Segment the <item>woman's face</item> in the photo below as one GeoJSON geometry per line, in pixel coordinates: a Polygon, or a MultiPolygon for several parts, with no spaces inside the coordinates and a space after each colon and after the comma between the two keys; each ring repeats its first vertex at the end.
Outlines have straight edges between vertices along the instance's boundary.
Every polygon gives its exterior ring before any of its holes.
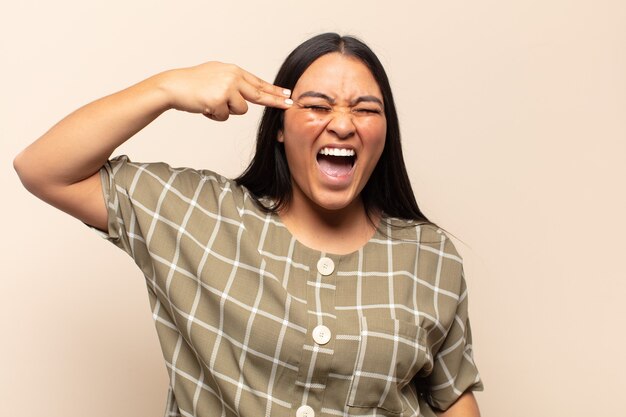
{"type": "Polygon", "coordinates": [[[379,86],[367,67],[358,59],[332,52],[315,60],[299,79],[292,92],[293,106],[284,112],[284,129],[280,132],[278,140],[283,142],[292,179],[294,203],[312,204],[328,210],[339,210],[354,204],[360,204],[360,192],[366,184],[379,159],[384,147],[386,134],[386,122],[383,99],[379,86]]]}

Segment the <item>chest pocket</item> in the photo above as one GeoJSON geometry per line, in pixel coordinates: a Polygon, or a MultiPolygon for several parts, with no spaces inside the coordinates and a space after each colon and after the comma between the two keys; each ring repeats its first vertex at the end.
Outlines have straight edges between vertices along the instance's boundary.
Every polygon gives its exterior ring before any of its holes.
{"type": "Polygon", "coordinates": [[[417,325],[403,321],[385,318],[363,317],[361,323],[358,352],[352,381],[349,391],[347,405],[352,407],[371,408],[378,408],[388,411],[384,415],[401,414],[405,409],[401,396],[401,390],[423,366],[427,360],[428,352],[426,346],[426,331],[417,325]]]}

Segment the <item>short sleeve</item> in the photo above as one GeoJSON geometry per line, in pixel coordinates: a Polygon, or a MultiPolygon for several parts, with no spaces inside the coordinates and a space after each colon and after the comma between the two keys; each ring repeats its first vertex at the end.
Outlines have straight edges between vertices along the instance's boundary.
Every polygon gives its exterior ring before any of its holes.
{"type": "Polygon", "coordinates": [[[482,391],[483,385],[478,370],[473,358],[471,327],[468,312],[468,292],[462,268],[461,269],[461,283],[458,301],[454,318],[443,342],[435,354],[433,370],[424,382],[426,400],[434,407],[441,410],[447,410],[465,391],[482,391]]]}
{"type": "Polygon", "coordinates": [[[192,239],[199,239],[192,231],[210,232],[220,216],[239,217],[237,196],[241,193],[232,182],[210,171],[187,168],[174,168],[163,162],[145,163],[131,162],[127,156],[123,155],[108,160],[100,170],[101,183],[108,216],[108,232],[97,231],[106,239],[133,257],[138,265],[148,268],[155,256],[170,256],[170,252],[175,251],[176,241],[181,233],[192,239]]]}
{"type": "Polygon", "coordinates": [[[107,210],[107,223],[108,231],[104,232],[98,229],[92,228],[101,234],[101,236],[123,250],[130,254],[131,252],[131,245],[127,231],[127,225],[132,228],[136,217],[132,208],[128,192],[128,182],[127,178],[131,172],[129,165],[130,161],[128,157],[124,155],[108,160],[100,170],[100,177],[103,195],[107,210]]]}

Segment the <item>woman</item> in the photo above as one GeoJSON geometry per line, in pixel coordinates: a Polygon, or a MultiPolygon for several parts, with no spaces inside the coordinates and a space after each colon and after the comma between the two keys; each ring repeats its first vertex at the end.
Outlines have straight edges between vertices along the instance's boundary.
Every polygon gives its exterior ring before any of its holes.
{"type": "Polygon", "coordinates": [[[153,314],[170,376],[167,416],[334,416],[338,415],[433,416],[444,410],[446,416],[478,416],[478,409],[471,391],[483,388],[472,358],[466,291],[460,258],[450,240],[418,210],[401,154],[398,121],[389,84],[381,63],[366,45],[351,37],[323,33],[301,44],[288,56],[272,85],[235,66],[215,62],[161,73],[120,92],[91,103],[67,117],[16,157],[14,165],[26,187],[39,197],[105,233],[105,237],[131,255],[146,277],[153,314]],[[245,173],[233,182],[207,170],[176,169],[162,163],[133,163],[126,157],[109,158],[114,150],[166,110],[173,109],[202,114],[218,122],[247,112],[249,102],[267,106],[260,125],[255,156],[245,173]]]}

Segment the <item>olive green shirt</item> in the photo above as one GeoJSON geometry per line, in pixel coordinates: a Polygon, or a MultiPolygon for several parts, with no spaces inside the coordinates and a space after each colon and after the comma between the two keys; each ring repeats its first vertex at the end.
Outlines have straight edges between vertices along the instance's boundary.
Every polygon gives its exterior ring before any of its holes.
{"type": "Polygon", "coordinates": [[[107,239],[131,255],[145,276],[152,312],[170,379],[166,416],[230,417],[285,416],[434,416],[433,409],[447,409],[464,391],[483,389],[473,358],[466,286],[460,257],[450,239],[438,227],[385,217],[373,237],[359,250],[342,256],[310,249],[295,239],[277,216],[260,210],[246,189],[210,171],[172,167],[162,163],[132,163],[124,156],[112,159],[100,170],[109,219],[107,239]]]}

